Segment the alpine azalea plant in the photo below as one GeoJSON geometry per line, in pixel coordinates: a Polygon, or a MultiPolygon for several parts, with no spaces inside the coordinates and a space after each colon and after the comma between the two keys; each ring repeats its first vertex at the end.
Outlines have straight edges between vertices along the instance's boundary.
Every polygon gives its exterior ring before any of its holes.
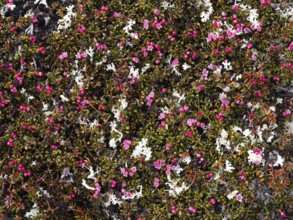
{"type": "Polygon", "coordinates": [[[149,1],[119,0],[56,0],[0,0],[0,213],[0,219],[173,219],[293,219],[292,194],[292,178],[293,174],[292,153],[293,123],[292,119],[293,77],[293,3],[288,0],[191,0],[149,1]]]}

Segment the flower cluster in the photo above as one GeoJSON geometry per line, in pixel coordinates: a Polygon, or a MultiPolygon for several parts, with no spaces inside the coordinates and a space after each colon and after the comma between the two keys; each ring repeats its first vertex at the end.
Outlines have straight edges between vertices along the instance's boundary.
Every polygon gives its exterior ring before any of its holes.
{"type": "Polygon", "coordinates": [[[195,1],[149,1],[113,0],[109,1],[79,0],[64,1],[30,0],[24,1],[2,0],[0,6],[0,41],[1,47],[0,72],[0,218],[98,219],[266,219],[293,218],[292,205],[288,203],[292,196],[292,159],[289,152],[292,147],[292,96],[293,45],[292,34],[293,8],[289,0],[277,1],[264,0],[230,1],[199,0],[195,1]]]}

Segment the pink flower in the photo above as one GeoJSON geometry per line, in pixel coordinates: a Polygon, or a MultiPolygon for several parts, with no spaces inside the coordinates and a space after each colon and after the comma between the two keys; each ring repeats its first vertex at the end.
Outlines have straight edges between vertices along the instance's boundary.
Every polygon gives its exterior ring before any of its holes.
{"type": "Polygon", "coordinates": [[[64,59],[68,58],[68,53],[67,52],[63,52],[58,56],[61,61],[66,60],[64,59]]]}
{"type": "Polygon", "coordinates": [[[103,11],[108,11],[108,7],[106,6],[102,6],[101,9],[103,11]]]}
{"type": "Polygon", "coordinates": [[[13,147],[14,145],[14,141],[11,139],[9,139],[7,143],[8,146],[13,147]]]}
{"type": "Polygon", "coordinates": [[[145,19],[144,18],[143,24],[143,28],[147,30],[149,27],[149,20],[145,19]]]}
{"type": "Polygon", "coordinates": [[[51,145],[51,149],[56,150],[58,147],[55,145],[51,145]]]}
{"type": "Polygon", "coordinates": [[[130,168],[131,172],[135,173],[137,170],[136,166],[130,168]]]}
{"type": "Polygon", "coordinates": [[[139,58],[135,57],[133,57],[132,60],[133,62],[138,63],[139,62],[139,58]]]}
{"type": "Polygon", "coordinates": [[[99,183],[95,183],[95,190],[93,196],[94,198],[98,198],[100,193],[101,187],[99,183]]]}
{"type": "Polygon", "coordinates": [[[224,107],[228,107],[230,102],[229,100],[224,100],[226,99],[220,101],[222,102],[221,106],[224,107]]]}
{"type": "Polygon", "coordinates": [[[257,56],[254,54],[252,54],[251,58],[254,62],[255,61],[257,60],[257,56]]]}
{"type": "Polygon", "coordinates": [[[23,83],[23,79],[21,74],[19,71],[14,77],[17,79],[20,85],[23,83]]]}
{"type": "Polygon", "coordinates": [[[289,51],[293,51],[293,42],[291,42],[288,48],[289,51]]]}
{"type": "Polygon", "coordinates": [[[160,15],[160,10],[157,8],[154,9],[154,14],[156,15],[160,15]]]}
{"type": "Polygon", "coordinates": [[[52,124],[54,121],[54,119],[50,117],[48,117],[47,120],[48,123],[52,124]]]}
{"type": "Polygon", "coordinates": [[[179,110],[180,113],[183,113],[188,111],[189,107],[185,105],[186,106],[181,107],[179,110]]]}
{"type": "Polygon", "coordinates": [[[248,49],[251,49],[253,47],[252,43],[248,43],[247,46],[248,49]]]}
{"type": "Polygon", "coordinates": [[[36,41],[36,37],[34,36],[32,36],[29,38],[32,43],[35,43],[36,41]]]}
{"type": "Polygon", "coordinates": [[[128,171],[124,168],[120,168],[120,170],[121,174],[125,177],[128,177],[128,171]]]}
{"type": "Polygon", "coordinates": [[[87,57],[87,52],[85,51],[81,53],[78,52],[76,55],[76,59],[83,59],[87,57]]]}
{"type": "Polygon", "coordinates": [[[263,95],[261,90],[258,90],[257,93],[259,97],[262,97],[263,95]]]}
{"type": "Polygon", "coordinates": [[[271,4],[270,0],[264,0],[261,2],[261,6],[265,6],[271,4]]]}
{"type": "Polygon", "coordinates": [[[70,195],[71,199],[74,199],[76,197],[75,193],[73,193],[70,195]]]}
{"type": "Polygon", "coordinates": [[[10,89],[12,93],[16,93],[17,92],[17,88],[15,86],[11,85],[10,84],[10,89]]]}
{"type": "Polygon", "coordinates": [[[207,69],[203,69],[202,71],[201,78],[199,79],[206,80],[207,80],[208,75],[209,71],[207,69]]]}
{"type": "Polygon", "coordinates": [[[160,184],[160,179],[159,178],[155,178],[154,180],[154,184],[153,182],[155,188],[159,188],[158,187],[160,184]]]}
{"type": "Polygon", "coordinates": [[[126,140],[123,141],[123,146],[125,150],[129,149],[131,144],[132,144],[132,141],[126,139],[126,140]]]}
{"type": "Polygon", "coordinates": [[[29,177],[31,174],[31,172],[29,171],[25,172],[24,175],[25,177],[29,177]]]}
{"type": "Polygon", "coordinates": [[[285,212],[281,211],[280,214],[281,218],[286,218],[286,216],[285,212]]]}
{"type": "Polygon", "coordinates": [[[154,96],[155,96],[154,92],[150,92],[148,96],[146,97],[147,105],[150,106],[151,106],[154,100],[154,96]]]}
{"type": "Polygon", "coordinates": [[[286,117],[291,115],[291,110],[289,109],[287,109],[282,113],[283,117],[286,117]]]}
{"type": "Polygon", "coordinates": [[[78,162],[78,166],[83,167],[84,163],[83,160],[79,160],[78,162]]]}
{"type": "Polygon", "coordinates": [[[193,132],[187,131],[186,136],[190,138],[193,136],[192,133],[193,132]]]}
{"type": "Polygon", "coordinates": [[[210,202],[211,205],[215,205],[217,201],[216,200],[215,198],[211,198],[210,201],[210,202]]]}
{"type": "Polygon", "coordinates": [[[178,211],[176,207],[177,206],[172,206],[171,208],[171,212],[174,214],[176,214],[178,211]]]}
{"type": "Polygon", "coordinates": [[[118,18],[121,17],[121,13],[117,12],[114,12],[113,16],[114,18],[118,18]]]}
{"type": "Polygon", "coordinates": [[[159,116],[160,121],[161,120],[163,120],[167,117],[166,116],[162,111],[159,116]]]}
{"type": "Polygon", "coordinates": [[[10,160],[12,161],[9,161],[8,165],[10,166],[14,166],[15,165],[15,161],[14,160],[10,160]]]}
{"type": "Polygon", "coordinates": [[[190,119],[187,119],[187,125],[190,127],[194,126],[196,123],[197,122],[196,119],[192,118],[188,118],[190,119]]]}
{"type": "Polygon", "coordinates": [[[222,113],[221,112],[216,115],[217,119],[219,119],[221,122],[224,121],[224,117],[222,113]]]}
{"type": "Polygon", "coordinates": [[[194,214],[195,212],[196,214],[196,208],[190,206],[188,209],[190,212],[194,214]]]}
{"type": "Polygon", "coordinates": [[[235,198],[236,198],[236,201],[241,202],[242,202],[243,197],[242,197],[241,193],[238,193],[235,198]]]}
{"type": "Polygon", "coordinates": [[[83,25],[80,27],[78,27],[78,31],[81,33],[84,33],[86,31],[86,27],[83,25]]]}
{"type": "Polygon", "coordinates": [[[238,5],[233,5],[231,8],[234,10],[238,10],[238,5]]]}
{"type": "Polygon", "coordinates": [[[114,188],[117,186],[117,182],[115,181],[111,181],[111,187],[114,188]]]}
{"type": "Polygon", "coordinates": [[[10,28],[11,33],[12,32],[15,32],[17,28],[14,26],[10,28]]]}
{"type": "Polygon", "coordinates": [[[18,167],[18,171],[24,171],[24,167],[23,164],[19,164],[18,167]]]}
{"type": "Polygon", "coordinates": [[[173,144],[169,143],[166,145],[166,150],[169,151],[171,149],[172,145],[173,144]]]}
{"type": "Polygon", "coordinates": [[[179,61],[178,58],[176,58],[172,61],[172,65],[171,63],[172,67],[175,67],[179,65],[179,61]]]}
{"type": "Polygon", "coordinates": [[[165,165],[165,161],[163,160],[158,160],[154,162],[154,168],[158,170],[159,170],[165,165]]]}
{"type": "Polygon", "coordinates": [[[232,50],[232,48],[227,46],[225,49],[225,51],[226,53],[230,53],[232,50]]]}

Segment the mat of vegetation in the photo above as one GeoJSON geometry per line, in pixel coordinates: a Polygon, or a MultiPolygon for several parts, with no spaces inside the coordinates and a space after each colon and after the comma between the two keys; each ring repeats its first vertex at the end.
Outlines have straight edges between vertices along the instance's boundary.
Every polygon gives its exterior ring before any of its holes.
{"type": "Polygon", "coordinates": [[[292,105],[293,89],[293,5],[291,1],[259,0],[180,0],[166,1],[144,0],[57,0],[0,0],[0,219],[213,219],[293,219],[292,163],[293,137],[292,105]]]}

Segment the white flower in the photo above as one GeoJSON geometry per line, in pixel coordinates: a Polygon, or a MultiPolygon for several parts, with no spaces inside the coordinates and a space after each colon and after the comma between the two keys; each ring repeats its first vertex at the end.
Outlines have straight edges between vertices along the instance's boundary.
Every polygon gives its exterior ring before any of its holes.
{"type": "Polygon", "coordinates": [[[283,166],[284,161],[284,157],[283,159],[278,153],[277,157],[277,161],[272,165],[275,166],[280,166],[278,165],[283,166]]]}
{"type": "Polygon", "coordinates": [[[164,191],[168,191],[170,196],[171,196],[175,197],[179,195],[184,191],[185,191],[190,187],[188,186],[187,186],[185,182],[182,182],[181,186],[177,186],[180,180],[180,178],[176,179],[171,179],[170,175],[167,176],[168,182],[166,183],[164,183],[170,187],[170,188],[171,189],[167,190],[164,191]]]}
{"type": "Polygon", "coordinates": [[[76,13],[73,12],[74,5],[69,5],[71,6],[66,7],[67,13],[63,18],[58,20],[58,28],[57,26],[58,31],[62,30],[66,30],[69,26],[70,28],[71,22],[73,17],[75,17],[76,13]]]}
{"type": "Polygon", "coordinates": [[[161,7],[165,9],[165,10],[169,8],[175,8],[175,5],[170,3],[167,1],[162,1],[161,3],[161,7]]]}
{"type": "Polygon", "coordinates": [[[224,171],[231,172],[233,172],[231,171],[235,169],[228,160],[226,160],[225,167],[224,171]]]}
{"type": "Polygon", "coordinates": [[[159,109],[165,114],[169,114],[170,111],[168,107],[166,106],[163,107],[159,109]]]}
{"type": "Polygon", "coordinates": [[[127,23],[127,24],[123,29],[125,33],[130,34],[129,31],[132,30],[132,26],[137,22],[134,20],[130,19],[127,23]]]}
{"type": "Polygon", "coordinates": [[[116,68],[114,64],[115,63],[110,63],[112,64],[108,64],[106,69],[107,71],[112,70],[114,72],[116,72],[116,68]]]}
{"type": "Polygon", "coordinates": [[[250,9],[249,13],[250,12],[248,19],[247,17],[248,22],[249,20],[253,25],[254,23],[255,27],[258,27],[260,23],[261,22],[257,21],[257,19],[259,16],[258,12],[257,14],[257,9],[250,9]]]}
{"type": "Polygon", "coordinates": [[[230,200],[234,198],[239,191],[237,190],[235,190],[233,191],[227,195],[227,198],[230,200]]]}
{"type": "Polygon", "coordinates": [[[95,188],[90,186],[87,184],[85,179],[82,179],[82,185],[87,189],[91,190],[95,190],[95,188]]]}
{"type": "Polygon", "coordinates": [[[232,63],[228,62],[228,60],[226,60],[223,62],[222,63],[224,67],[224,69],[228,70],[232,70],[233,69],[231,64],[232,63]]]}
{"type": "Polygon", "coordinates": [[[190,68],[192,66],[189,65],[185,62],[182,66],[183,70],[186,70],[190,68]]]}
{"type": "Polygon", "coordinates": [[[227,99],[227,95],[225,93],[221,93],[219,96],[219,100],[222,100],[220,101],[225,100],[227,99]]]}
{"type": "Polygon", "coordinates": [[[88,169],[90,173],[87,177],[87,179],[91,179],[96,180],[95,175],[100,173],[100,169],[99,168],[95,171],[94,171],[92,166],[88,167],[84,167],[88,169]]]}
{"type": "Polygon", "coordinates": [[[283,100],[282,98],[277,98],[276,104],[282,104],[283,100]]]}
{"type": "Polygon", "coordinates": [[[128,77],[129,78],[136,77],[138,80],[139,76],[139,68],[134,69],[136,68],[133,66],[128,66],[130,67],[130,71],[128,77]]]}
{"type": "Polygon", "coordinates": [[[64,102],[68,102],[70,100],[68,98],[63,95],[60,95],[61,100],[64,102]]]}
{"type": "Polygon", "coordinates": [[[33,35],[33,32],[34,28],[33,23],[31,23],[29,27],[25,29],[25,33],[31,35],[33,35]]]}
{"type": "Polygon", "coordinates": [[[86,50],[86,53],[89,55],[91,63],[93,61],[94,49],[92,47],[88,47],[90,48],[86,50]]]}
{"type": "Polygon", "coordinates": [[[276,111],[276,107],[274,106],[270,106],[269,108],[270,110],[275,112],[276,111]]]}
{"type": "Polygon", "coordinates": [[[284,9],[279,10],[281,9],[279,8],[275,10],[281,11],[280,12],[280,16],[286,19],[288,19],[289,22],[293,22],[293,7],[289,5],[290,6],[288,6],[284,9]]]}
{"type": "Polygon", "coordinates": [[[136,146],[132,154],[132,157],[137,158],[141,156],[142,155],[144,155],[146,161],[150,160],[152,152],[151,149],[152,148],[146,147],[146,145],[148,141],[148,139],[147,138],[143,138],[142,141],[139,142],[136,146]]]}
{"type": "Polygon", "coordinates": [[[30,218],[36,217],[39,213],[39,208],[35,202],[31,210],[30,211],[25,213],[25,217],[30,218]]]}
{"type": "Polygon", "coordinates": [[[48,198],[52,198],[52,194],[51,196],[48,191],[43,189],[42,187],[39,187],[40,191],[37,192],[37,196],[40,197],[44,195],[45,196],[48,198]]]}
{"type": "Polygon", "coordinates": [[[183,167],[182,169],[179,164],[177,164],[174,170],[174,172],[178,175],[183,171],[183,167]]]}
{"type": "Polygon", "coordinates": [[[107,202],[104,202],[104,206],[107,207],[109,207],[111,204],[114,205],[118,204],[120,206],[122,202],[123,201],[121,201],[116,197],[117,196],[112,193],[112,192],[108,192],[104,195],[107,196],[107,202]]]}
{"type": "Polygon", "coordinates": [[[212,3],[208,0],[202,0],[204,1],[199,3],[203,4],[201,3],[205,4],[204,5],[205,10],[202,12],[200,16],[201,16],[201,21],[204,22],[208,21],[210,17],[214,10],[213,11],[212,3]]]}
{"type": "Polygon", "coordinates": [[[171,94],[179,99],[178,102],[179,103],[183,100],[185,100],[185,94],[180,95],[177,90],[173,90],[173,94],[171,94]]]}
{"type": "Polygon", "coordinates": [[[242,129],[241,128],[237,126],[233,126],[233,131],[238,132],[238,131],[242,133],[242,129]]]}
{"type": "Polygon", "coordinates": [[[117,147],[116,143],[116,139],[112,138],[111,138],[109,142],[109,146],[112,148],[116,148],[117,147]]]}
{"type": "Polygon", "coordinates": [[[228,92],[231,90],[229,86],[225,86],[227,87],[223,88],[223,91],[227,93],[228,92]]]}
{"type": "Polygon", "coordinates": [[[40,4],[38,5],[42,4],[46,6],[44,7],[48,7],[48,5],[46,1],[47,0],[35,0],[34,4],[40,4]]]}
{"type": "Polygon", "coordinates": [[[236,76],[236,81],[237,81],[242,78],[242,74],[238,74],[240,75],[236,76]]]}
{"type": "Polygon", "coordinates": [[[124,110],[124,108],[125,110],[128,105],[128,101],[127,103],[126,99],[121,99],[119,100],[121,105],[120,108],[124,110]]]}
{"type": "Polygon", "coordinates": [[[189,156],[187,156],[183,158],[182,161],[183,162],[187,164],[189,164],[191,161],[191,157],[189,156]]]}
{"type": "Polygon", "coordinates": [[[216,146],[217,151],[221,153],[222,155],[221,149],[221,145],[225,146],[227,150],[230,150],[231,149],[230,145],[230,141],[227,140],[228,134],[225,129],[222,129],[221,133],[221,137],[216,139],[216,143],[217,147],[216,146]]]}
{"type": "Polygon", "coordinates": [[[270,143],[274,137],[275,133],[276,132],[271,132],[271,134],[269,138],[268,136],[267,142],[269,142],[270,143]]]}
{"type": "Polygon", "coordinates": [[[248,161],[249,163],[253,163],[257,165],[258,165],[262,162],[263,158],[261,154],[257,154],[252,151],[253,150],[249,150],[247,151],[249,155],[248,157],[248,161]]]}
{"type": "Polygon", "coordinates": [[[84,77],[81,72],[80,70],[76,71],[73,71],[76,73],[75,77],[75,81],[79,88],[79,89],[83,88],[83,83],[84,85],[83,81],[84,77]]]}
{"type": "Polygon", "coordinates": [[[142,68],[141,72],[144,73],[150,68],[150,64],[148,63],[142,68]]]}

